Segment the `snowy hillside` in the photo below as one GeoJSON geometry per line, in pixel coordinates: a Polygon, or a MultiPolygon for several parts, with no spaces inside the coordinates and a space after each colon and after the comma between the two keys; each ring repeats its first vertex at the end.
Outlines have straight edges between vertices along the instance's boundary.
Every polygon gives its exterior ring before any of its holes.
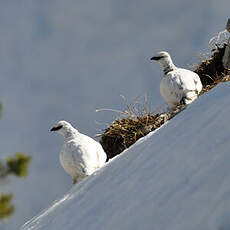
{"type": "Polygon", "coordinates": [[[65,196],[39,215],[24,225],[21,229],[26,230],[74,230],[78,229],[85,230],[118,230],[134,230],[138,229],[163,230],[230,230],[230,120],[230,83],[225,83],[218,86],[208,93],[202,96],[189,107],[157,131],[140,140],[123,154],[119,156],[109,163],[95,175],[89,177],[81,183],[73,187],[65,196]]]}

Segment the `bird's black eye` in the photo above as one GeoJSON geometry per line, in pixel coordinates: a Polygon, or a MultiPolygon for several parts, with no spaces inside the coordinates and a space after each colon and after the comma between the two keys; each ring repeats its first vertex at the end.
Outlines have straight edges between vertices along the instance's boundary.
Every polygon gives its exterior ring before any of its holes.
{"type": "Polygon", "coordinates": [[[59,125],[61,126],[54,127],[49,131],[55,131],[60,130],[63,126],[64,125],[59,125]]]}

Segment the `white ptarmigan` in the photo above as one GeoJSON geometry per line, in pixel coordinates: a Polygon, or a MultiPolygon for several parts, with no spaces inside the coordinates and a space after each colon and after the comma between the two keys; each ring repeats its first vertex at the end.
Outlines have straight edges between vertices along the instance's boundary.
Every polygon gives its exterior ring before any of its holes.
{"type": "Polygon", "coordinates": [[[169,53],[165,52],[166,51],[161,51],[151,58],[151,60],[155,60],[159,62],[163,71],[163,77],[160,86],[160,91],[162,96],[168,105],[171,110],[175,109],[179,104],[183,104],[187,105],[193,102],[198,96],[202,89],[202,84],[199,77],[195,72],[185,69],[181,68],[177,68],[173,63],[169,53]]]}
{"type": "Polygon", "coordinates": [[[54,127],[49,131],[55,131],[60,134],[64,137],[64,143],[61,150],[60,155],[60,162],[65,171],[72,176],[73,182],[74,184],[77,183],[78,179],[82,179],[87,176],[93,173],[104,165],[107,157],[100,143],[89,137],[80,133],[77,129],[73,128],[71,124],[65,121],[60,121],[54,125],[54,127]]]}

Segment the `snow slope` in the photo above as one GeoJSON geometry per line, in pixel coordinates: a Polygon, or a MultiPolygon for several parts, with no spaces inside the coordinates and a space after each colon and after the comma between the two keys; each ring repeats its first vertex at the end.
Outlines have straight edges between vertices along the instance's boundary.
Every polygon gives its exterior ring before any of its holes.
{"type": "Polygon", "coordinates": [[[26,230],[74,230],[78,229],[85,230],[115,230],[120,229],[131,230],[170,230],[230,230],[230,127],[229,123],[230,109],[230,84],[226,83],[218,86],[214,89],[201,97],[185,110],[157,131],[142,139],[122,154],[107,164],[104,168],[72,188],[61,200],[55,202],[52,206],[24,225],[21,229],[26,230]]]}

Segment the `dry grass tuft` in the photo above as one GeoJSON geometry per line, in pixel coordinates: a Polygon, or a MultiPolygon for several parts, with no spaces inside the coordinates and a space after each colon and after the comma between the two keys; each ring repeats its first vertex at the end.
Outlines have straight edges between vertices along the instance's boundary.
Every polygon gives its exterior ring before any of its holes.
{"type": "Polygon", "coordinates": [[[217,46],[213,53],[211,57],[204,60],[198,65],[194,71],[198,74],[201,80],[203,87],[202,93],[201,94],[208,91],[221,82],[229,81],[229,75],[226,75],[228,71],[224,69],[222,62],[226,46],[226,44],[225,44],[221,47],[217,46]]]}
{"type": "Polygon", "coordinates": [[[149,113],[142,116],[124,118],[120,120],[116,120],[106,129],[104,133],[101,137],[100,143],[101,143],[106,153],[107,153],[108,159],[110,159],[117,155],[137,141],[140,138],[145,136],[150,132],[158,128],[165,123],[169,119],[166,113],[163,117],[159,114],[154,115],[149,113]]]}
{"type": "Polygon", "coordinates": [[[168,113],[159,113],[147,112],[148,110],[146,109],[141,112],[144,114],[137,113],[137,109],[136,105],[132,106],[126,102],[127,110],[123,111],[114,111],[118,113],[123,116],[126,115],[126,117],[119,119],[115,119],[108,127],[101,136],[100,142],[103,148],[107,155],[107,160],[111,159],[122,152],[133,144],[139,139],[145,136],[149,133],[155,130],[172,118],[178,113],[186,107],[182,106],[178,106],[177,109],[172,112],[168,113]]]}
{"type": "MultiPolygon", "coordinates": [[[[145,109],[143,110],[142,114],[136,115],[138,110],[134,107],[130,106],[124,98],[123,99],[125,100],[127,109],[123,112],[119,112],[123,115],[126,115],[126,117],[121,119],[116,119],[105,131],[101,136],[100,142],[104,149],[107,155],[108,160],[121,153],[127,148],[136,142],[139,138],[146,136],[150,132],[155,130],[161,126],[167,121],[173,118],[174,116],[185,108],[184,106],[179,106],[175,111],[168,113],[160,113],[154,114],[145,109]]],[[[202,94],[208,91],[221,82],[225,82],[230,80],[229,70],[225,70],[223,66],[222,61],[226,45],[221,46],[223,47],[218,47],[213,52],[211,57],[204,60],[196,67],[195,71],[200,77],[203,87],[202,94]]]]}

